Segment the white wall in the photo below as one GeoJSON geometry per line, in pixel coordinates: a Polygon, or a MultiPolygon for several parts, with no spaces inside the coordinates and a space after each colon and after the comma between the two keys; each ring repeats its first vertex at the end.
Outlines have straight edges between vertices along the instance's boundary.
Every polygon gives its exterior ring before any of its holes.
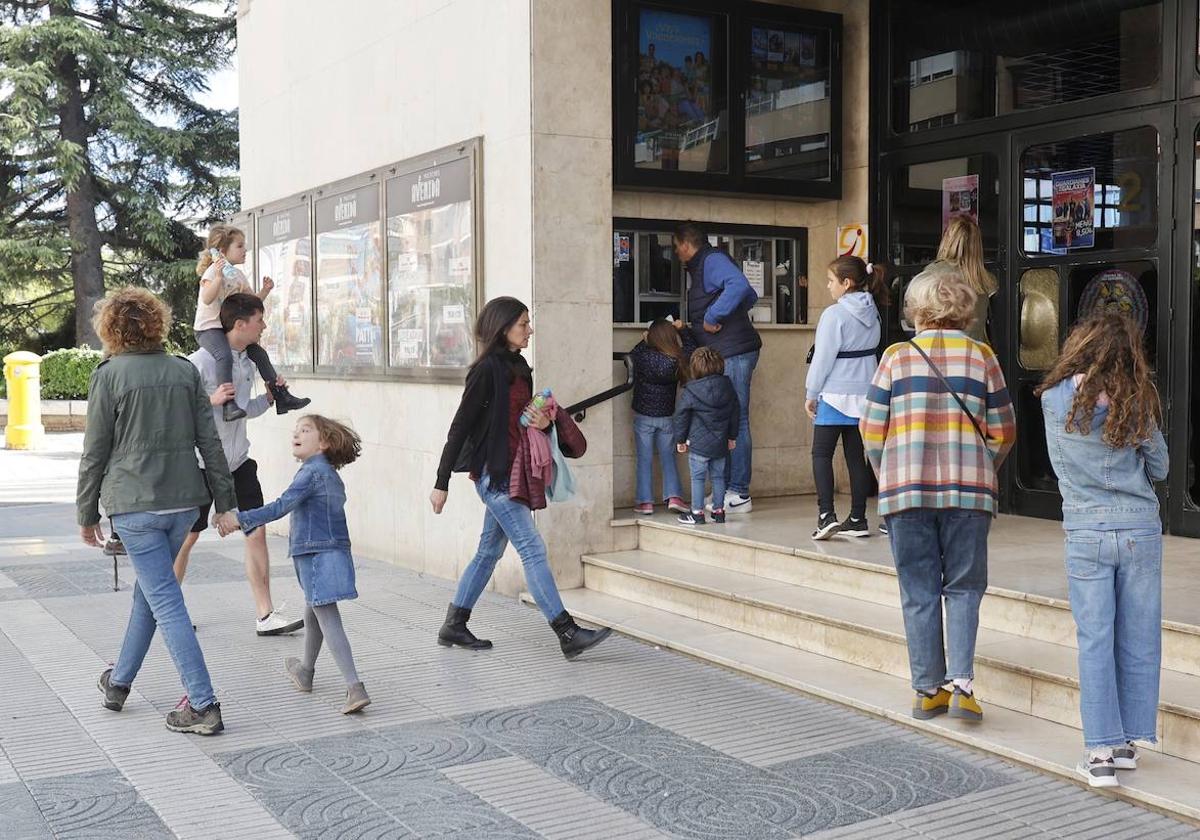
{"type": "MultiPolygon", "coordinates": [[[[532,293],[530,12],[528,0],[397,0],[393,2],[335,2],[328,0],[246,0],[238,23],[242,204],[249,209],[319,185],[476,136],[483,136],[483,278],[486,298],[508,293],[529,301],[532,293]]],[[[343,472],[350,496],[348,511],[355,548],[363,554],[451,578],[471,559],[481,522],[481,505],[466,477],[455,476],[445,514],[434,518],[427,502],[447,428],[462,389],[457,386],[303,379],[293,382],[293,391],[313,398],[312,409],[350,422],[364,438],[364,457],[343,472]]],[[[281,491],[294,471],[285,437],[294,419],[270,414],[250,424],[252,445],[268,497],[281,491]]]]}

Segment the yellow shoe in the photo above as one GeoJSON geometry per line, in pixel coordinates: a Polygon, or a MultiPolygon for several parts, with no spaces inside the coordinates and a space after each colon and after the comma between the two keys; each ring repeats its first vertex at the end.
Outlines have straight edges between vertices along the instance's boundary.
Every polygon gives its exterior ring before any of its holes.
{"type": "Polygon", "coordinates": [[[917,719],[928,720],[947,712],[951,699],[951,693],[943,687],[938,689],[936,695],[930,696],[920,691],[916,691],[912,709],[912,716],[917,719]]]}
{"type": "Polygon", "coordinates": [[[964,693],[960,688],[956,686],[950,701],[949,710],[949,717],[977,722],[983,719],[983,711],[980,704],[973,694],[964,693]]]}

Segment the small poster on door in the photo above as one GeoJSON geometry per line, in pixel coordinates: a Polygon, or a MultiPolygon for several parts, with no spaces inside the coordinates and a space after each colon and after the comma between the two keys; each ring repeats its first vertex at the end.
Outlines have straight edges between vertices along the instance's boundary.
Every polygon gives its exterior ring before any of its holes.
{"type": "Polygon", "coordinates": [[[1052,224],[1052,250],[1059,251],[1094,248],[1094,206],[1095,168],[1088,168],[1061,172],[1051,174],[1053,219],[1052,224]]]}
{"type": "Polygon", "coordinates": [[[942,230],[944,231],[952,218],[959,216],[966,216],[978,224],[979,218],[979,174],[973,174],[942,179],[942,230]]]}

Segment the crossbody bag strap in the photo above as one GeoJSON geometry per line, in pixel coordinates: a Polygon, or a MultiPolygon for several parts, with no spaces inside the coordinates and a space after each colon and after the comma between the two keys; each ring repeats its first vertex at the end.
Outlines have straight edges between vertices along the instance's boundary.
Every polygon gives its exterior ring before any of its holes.
{"type": "Polygon", "coordinates": [[[963,401],[949,383],[940,370],[920,346],[911,338],[907,341],[916,349],[942,384],[954,399],[971,422],[982,442],[987,445],[988,439],[983,432],[979,423],[963,401]]]}

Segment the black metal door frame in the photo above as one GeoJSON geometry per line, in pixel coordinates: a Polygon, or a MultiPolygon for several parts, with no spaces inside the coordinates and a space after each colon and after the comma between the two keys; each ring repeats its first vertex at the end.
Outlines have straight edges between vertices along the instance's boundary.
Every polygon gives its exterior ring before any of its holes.
{"type": "MultiPolygon", "coordinates": [[[[1194,328],[1200,320],[1200,296],[1200,280],[1197,271],[1195,214],[1196,210],[1197,140],[1200,136],[1200,101],[1193,100],[1179,105],[1176,110],[1176,141],[1174,145],[1175,174],[1173,263],[1176,268],[1170,327],[1175,373],[1169,388],[1162,395],[1169,408],[1168,446],[1171,453],[1172,474],[1169,478],[1167,512],[1168,527],[1173,534],[1200,537],[1200,498],[1193,498],[1189,491],[1188,459],[1191,429],[1200,426],[1200,335],[1195,334],[1194,328]]],[[[1200,445],[1190,453],[1195,462],[1193,469],[1200,470],[1200,445]]]]}

